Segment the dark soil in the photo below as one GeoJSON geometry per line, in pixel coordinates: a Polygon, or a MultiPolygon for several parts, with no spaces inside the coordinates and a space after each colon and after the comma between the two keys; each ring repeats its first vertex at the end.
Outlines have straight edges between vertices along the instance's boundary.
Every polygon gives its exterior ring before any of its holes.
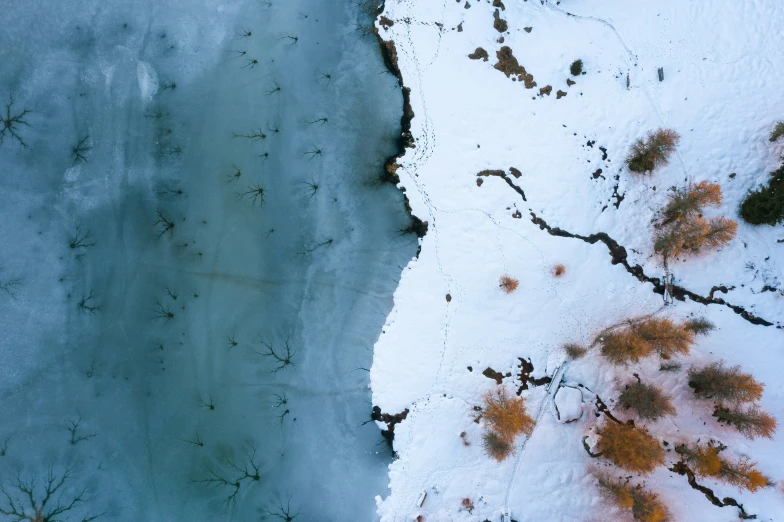
{"type": "Polygon", "coordinates": [[[472,60],[483,59],[483,61],[488,61],[489,57],[489,56],[486,50],[485,50],[481,47],[477,47],[475,51],[467,56],[472,60]]]}
{"type": "Polygon", "coordinates": [[[500,18],[500,12],[497,8],[494,13],[494,22],[493,27],[500,33],[506,32],[508,29],[508,23],[504,20],[500,18]]]}
{"type": "Polygon", "coordinates": [[[496,53],[498,61],[493,67],[502,72],[508,77],[514,75],[518,81],[524,82],[526,88],[530,89],[536,86],[533,75],[529,74],[524,67],[520,65],[514,56],[511,47],[504,46],[496,53]]]}

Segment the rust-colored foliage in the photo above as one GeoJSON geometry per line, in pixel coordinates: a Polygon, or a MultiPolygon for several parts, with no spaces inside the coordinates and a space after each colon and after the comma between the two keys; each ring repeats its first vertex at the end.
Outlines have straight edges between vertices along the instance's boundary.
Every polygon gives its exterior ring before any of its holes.
{"type": "Polygon", "coordinates": [[[598,340],[600,347],[600,352],[614,364],[622,364],[635,363],[647,356],[657,353],[663,358],[667,359],[677,354],[688,355],[694,340],[695,334],[689,323],[683,323],[677,324],[668,319],[656,318],[649,318],[629,325],[625,328],[603,334],[598,340]]]}
{"type": "Polygon", "coordinates": [[[756,380],[749,374],[741,372],[741,366],[725,367],[723,361],[719,361],[700,368],[691,367],[688,373],[689,386],[693,388],[695,394],[698,398],[733,403],[753,402],[760,399],[765,385],[756,380]]]}
{"type": "Polygon", "coordinates": [[[562,264],[557,264],[553,266],[552,271],[553,276],[558,277],[559,277],[563,276],[566,272],[566,267],[562,264]]]}
{"type": "Polygon", "coordinates": [[[508,275],[502,275],[499,280],[499,286],[505,293],[509,294],[513,292],[518,288],[519,284],[519,280],[512,277],[508,275]]]}
{"type": "Polygon", "coordinates": [[[722,200],[721,189],[719,185],[703,181],[696,184],[690,184],[684,189],[676,190],[663,210],[659,229],[654,238],[654,250],[666,258],[687,254],[698,254],[704,251],[718,249],[733,239],[737,230],[737,223],[732,220],[722,217],[706,219],[701,215],[704,207],[720,205],[722,200]]]}
{"type": "Polygon", "coordinates": [[[531,435],[535,424],[534,419],[528,414],[524,398],[514,396],[509,397],[504,388],[499,388],[494,392],[488,392],[484,398],[485,403],[484,418],[489,426],[490,430],[507,442],[512,443],[517,435],[522,434],[531,435]]]}
{"type": "Polygon", "coordinates": [[[635,332],[630,329],[626,329],[607,333],[599,338],[600,348],[600,352],[604,356],[612,363],[618,365],[638,362],[641,359],[649,355],[653,352],[651,345],[639,337],[635,332]]]}
{"type": "Polygon", "coordinates": [[[651,421],[655,421],[666,416],[673,415],[676,413],[676,408],[672,405],[671,398],[655,386],[647,384],[635,380],[626,384],[619,397],[619,403],[634,411],[640,419],[651,421]]]}
{"type": "Polygon", "coordinates": [[[694,332],[689,328],[687,324],[676,324],[671,320],[663,318],[651,318],[640,322],[633,326],[633,331],[641,338],[651,345],[652,350],[656,352],[664,358],[669,358],[673,355],[677,354],[688,355],[692,344],[694,343],[694,332]]]}
{"type": "Polygon", "coordinates": [[[601,451],[601,455],[607,458],[617,466],[627,471],[647,475],[664,463],[665,452],[656,439],[649,434],[646,429],[634,427],[627,424],[620,424],[613,422],[609,422],[599,430],[599,444],[601,451]]]}
{"type": "Polygon", "coordinates": [[[652,171],[658,167],[666,164],[670,155],[674,152],[680,140],[679,134],[671,129],[660,129],[656,131],[648,133],[645,139],[639,139],[633,144],[630,152],[626,160],[627,165],[632,172],[639,173],[643,173],[652,171]]]}
{"type": "Polygon", "coordinates": [[[604,473],[596,473],[597,483],[600,494],[607,502],[622,510],[631,510],[634,520],[642,522],[665,522],[672,520],[666,508],[655,493],[650,492],[639,486],[634,486],[625,481],[613,478],[604,473]]]}
{"type": "Polygon", "coordinates": [[[772,440],[777,428],[777,422],[775,418],[765,412],[757,405],[753,404],[748,409],[744,409],[738,406],[734,406],[730,408],[723,407],[719,407],[715,410],[714,414],[720,422],[724,422],[734,427],[744,436],[752,440],[758,437],[764,437],[772,440]]]}
{"type": "Polygon", "coordinates": [[[756,469],[756,463],[751,461],[748,457],[742,457],[735,461],[721,457],[720,453],[725,447],[710,443],[703,446],[697,445],[693,446],[681,445],[676,447],[676,451],[690,467],[698,477],[713,477],[721,481],[752,492],[767,486],[769,482],[767,478],[756,469]]]}
{"type": "Polygon", "coordinates": [[[469,498],[464,498],[461,503],[461,506],[470,513],[474,509],[474,505],[471,499],[469,498]]]}

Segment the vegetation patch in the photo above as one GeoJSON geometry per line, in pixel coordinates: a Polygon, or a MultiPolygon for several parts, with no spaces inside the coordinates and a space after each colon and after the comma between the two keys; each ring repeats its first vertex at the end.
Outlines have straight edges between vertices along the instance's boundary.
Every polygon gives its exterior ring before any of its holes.
{"type": "Polygon", "coordinates": [[[748,194],[742,203],[740,209],[740,215],[743,220],[752,225],[775,225],[784,221],[784,166],[771,173],[767,184],[760,187],[748,194]]]}
{"type": "Polygon", "coordinates": [[[475,51],[467,56],[473,60],[481,59],[486,62],[489,58],[489,56],[486,50],[485,50],[481,47],[477,47],[475,51]]]}
{"type": "Polygon", "coordinates": [[[514,76],[519,81],[523,82],[526,88],[530,89],[536,86],[533,75],[529,74],[524,67],[520,65],[514,56],[512,49],[508,46],[504,46],[496,53],[498,62],[494,66],[494,68],[504,73],[507,77],[514,76]]]}

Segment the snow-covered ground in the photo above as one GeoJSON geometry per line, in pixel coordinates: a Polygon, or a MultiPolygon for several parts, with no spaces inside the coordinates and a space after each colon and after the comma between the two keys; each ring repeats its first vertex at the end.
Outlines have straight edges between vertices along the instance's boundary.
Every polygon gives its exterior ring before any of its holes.
{"type": "MultiPolygon", "coordinates": [[[[517,390],[520,356],[534,363],[534,378],[552,374],[559,366],[565,383],[584,384],[610,403],[617,396],[616,381],[640,372],[675,397],[679,415],[650,427],[658,438],[672,442],[710,437],[721,440],[733,455],[749,455],[773,481],[784,480],[783,439],[750,441],[716,423],[709,407],[696,402],[685,381],[685,367],[723,358],[767,383],[761,406],[779,419],[784,419],[780,378],[784,356],[784,227],[749,227],[736,216],[742,197],[779,165],[783,146],[767,141],[774,122],[784,117],[784,36],[784,4],[775,0],[696,2],[676,0],[623,0],[507,1],[498,14],[509,26],[502,34],[493,27],[495,7],[487,0],[387,0],[379,30],[382,37],[395,43],[401,75],[411,92],[415,146],[400,159],[398,172],[415,214],[430,224],[419,255],[405,270],[383,333],[375,347],[371,378],[373,401],[385,413],[411,412],[395,428],[394,448],[400,457],[390,466],[390,493],[377,499],[382,521],[500,520],[506,506],[519,522],[623,519],[619,513],[608,515],[586,470],[593,462],[581,443],[598,421],[588,406],[581,417],[573,398],[539,386],[522,392],[539,423],[530,439],[521,441],[514,456],[499,465],[482,452],[481,425],[474,422],[484,392],[497,385],[481,373],[488,367],[505,375],[503,386],[517,390]],[[550,226],[585,236],[603,231],[627,249],[629,265],[640,264],[648,277],[664,277],[660,260],[653,256],[651,220],[667,199],[668,188],[703,179],[722,185],[724,204],[710,213],[739,220],[738,237],[720,251],[669,264],[675,284],[706,298],[717,285],[729,288],[714,295],[771,325],[753,324],[727,306],[676,300],[670,303],[611,259],[606,245],[551,235],[532,222],[531,211],[550,226]],[[586,342],[603,328],[627,318],[654,312],[677,319],[706,315],[718,328],[699,340],[680,373],[662,373],[653,359],[625,369],[612,368],[596,354],[566,364],[563,342],[586,342]],[[680,132],[682,143],[668,165],[647,178],[630,174],[622,164],[632,141],[658,126],[680,132]],[[507,46],[538,85],[530,90],[493,68],[500,47],[507,46]],[[498,277],[506,272],[520,280],[520,288],[509,296],[498,290],[498,277]],[[570,77],[569,64],[580,57],[586,74],[570,77]],[[555,406],[568,408],[576,422],[559,422],[555,406]],[[496,176],[476,177],[485,169],[505,170],[507,180],[496,176]],[[488,52],[488,61],[468,58],[479,46],[488,52]],[[561,262],[567,273],[556,279],[550,269],[561,262]],[[463,498],[473,499],[472,513],[460,507],[463,498]],[[422,507],[417,506],[421,493],[428,492],[422,507]]],[[[736,507],[715,507],[681,477],[663,467],[644,481],[669,507],[675,520],[731,521],[739,517],[736,507]]],[[[702,478],[718,497],[733,497],[760,520],[783,520],[784,500],[778,484],[753,494],[702,478]]],[[[668,466],[678,460],[669,452],[668,466]]]]}

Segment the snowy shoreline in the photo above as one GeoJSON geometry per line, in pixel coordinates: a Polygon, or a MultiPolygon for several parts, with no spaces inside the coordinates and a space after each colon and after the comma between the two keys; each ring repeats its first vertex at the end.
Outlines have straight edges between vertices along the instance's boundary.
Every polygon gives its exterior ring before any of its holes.
{"type": "MultiPolygon", "coordinates": [[[[719,329],[698,342],[684,366],[721,359],[741,366],[767,384],[761,405],[777,418],[784,418],[777,369],[782,367],[784,311],[781,228],[740,226],[737,239],[720,251],[670,264],[674,282],[665,286],[665,271],[652,252],[650,223],[669,190],[689,180],[719,183],[725,198],[719,212],[735,219],[741,198],[777,166],[779,149],[766,139],[783,101],[778,89],[784,73],[764,67],[782,47],[747,27],[773,27],[784,18],[784,10],[772,1],[747,12],[728,2],[722,7],[684,6],[677,2],[643,2],[634,10],[615,0],[528,3],[472,2],[416,3],[388,0],[376,26],[381,38],[393,43],[404,85],[411,89],[411,131],[415,146],[398,159],[396,169],[415,215],[429,224],[418,258],[408,264],[394,298],[395,305],[376,344],[371,375],[373,402],[386,415],[409,413],[395,425],[394,448],[399,457],[390,467],[390,493],[377,499],[381,521],[436,520],[498,520],[507,506],[516,520],[576,520],[603,507],[586,469],[591,462],[580,440],[593,429],[585,410],[574,423],[561,424],[554,414],[545,414],[514,458],[498,464],[482,453],[481,428],[475,417],[484,392],[497,385],[481,373],[486,367],[502,375],[502,386],[518,389],[519,357],[531,360],[537,379],[551,374],[565,362],[564,343],[585,341],[610,324],[657,311],[676,320],[706,315],[719,329]],[[684,137],[674,161],[648,178],[634,177],[622,165],[630,143],[645,132],[663,126],[676,128],[684,137]],[[501,48],[509,47],[527,75],[525,87],[492,67],[501,48]],[[498,276],[507,273],[520,279],[520,291],[508,296],[498,291],[498,276]],[[586,74],[571,79],[568,64],[580,57],[586,62],[586,74]],[[564,263],[566,276],[553,278],[551,268],[564,263]],[[764,69],[768,79],[743,88],[764,69]],[[466,497],[474,500],[470,512],[460,504],[466,497]],[[659,82],[656,70],[664,65],[665,81],[659,82]]],[[[611,400],[619,378],[634,371],[648,376],[674,397],[680,413],[668,426],[663,420],[654,427],[661,438],[712,436],[759,462],[763,472],[774,480],[783,463],[778,440],[748,442],[698,409],[682,377],[657,373],[655,361],[645,361],[624,371],[612,369],[594,354],[567,368],[564,381],[606,391],[611,400]]],[[[676,519],[730,520],[738,511],[710,503],[682,478],[662,468],[646,481],[666,501],[676,519]]],[[[784,508],[775,486],[752,495],[720,484],[709,484],[719,496],[732,497],[763,520],[784,508]]],[[[532,406],[543,400],[543,387],[534,386],[522,394],[532,406]]]]}

